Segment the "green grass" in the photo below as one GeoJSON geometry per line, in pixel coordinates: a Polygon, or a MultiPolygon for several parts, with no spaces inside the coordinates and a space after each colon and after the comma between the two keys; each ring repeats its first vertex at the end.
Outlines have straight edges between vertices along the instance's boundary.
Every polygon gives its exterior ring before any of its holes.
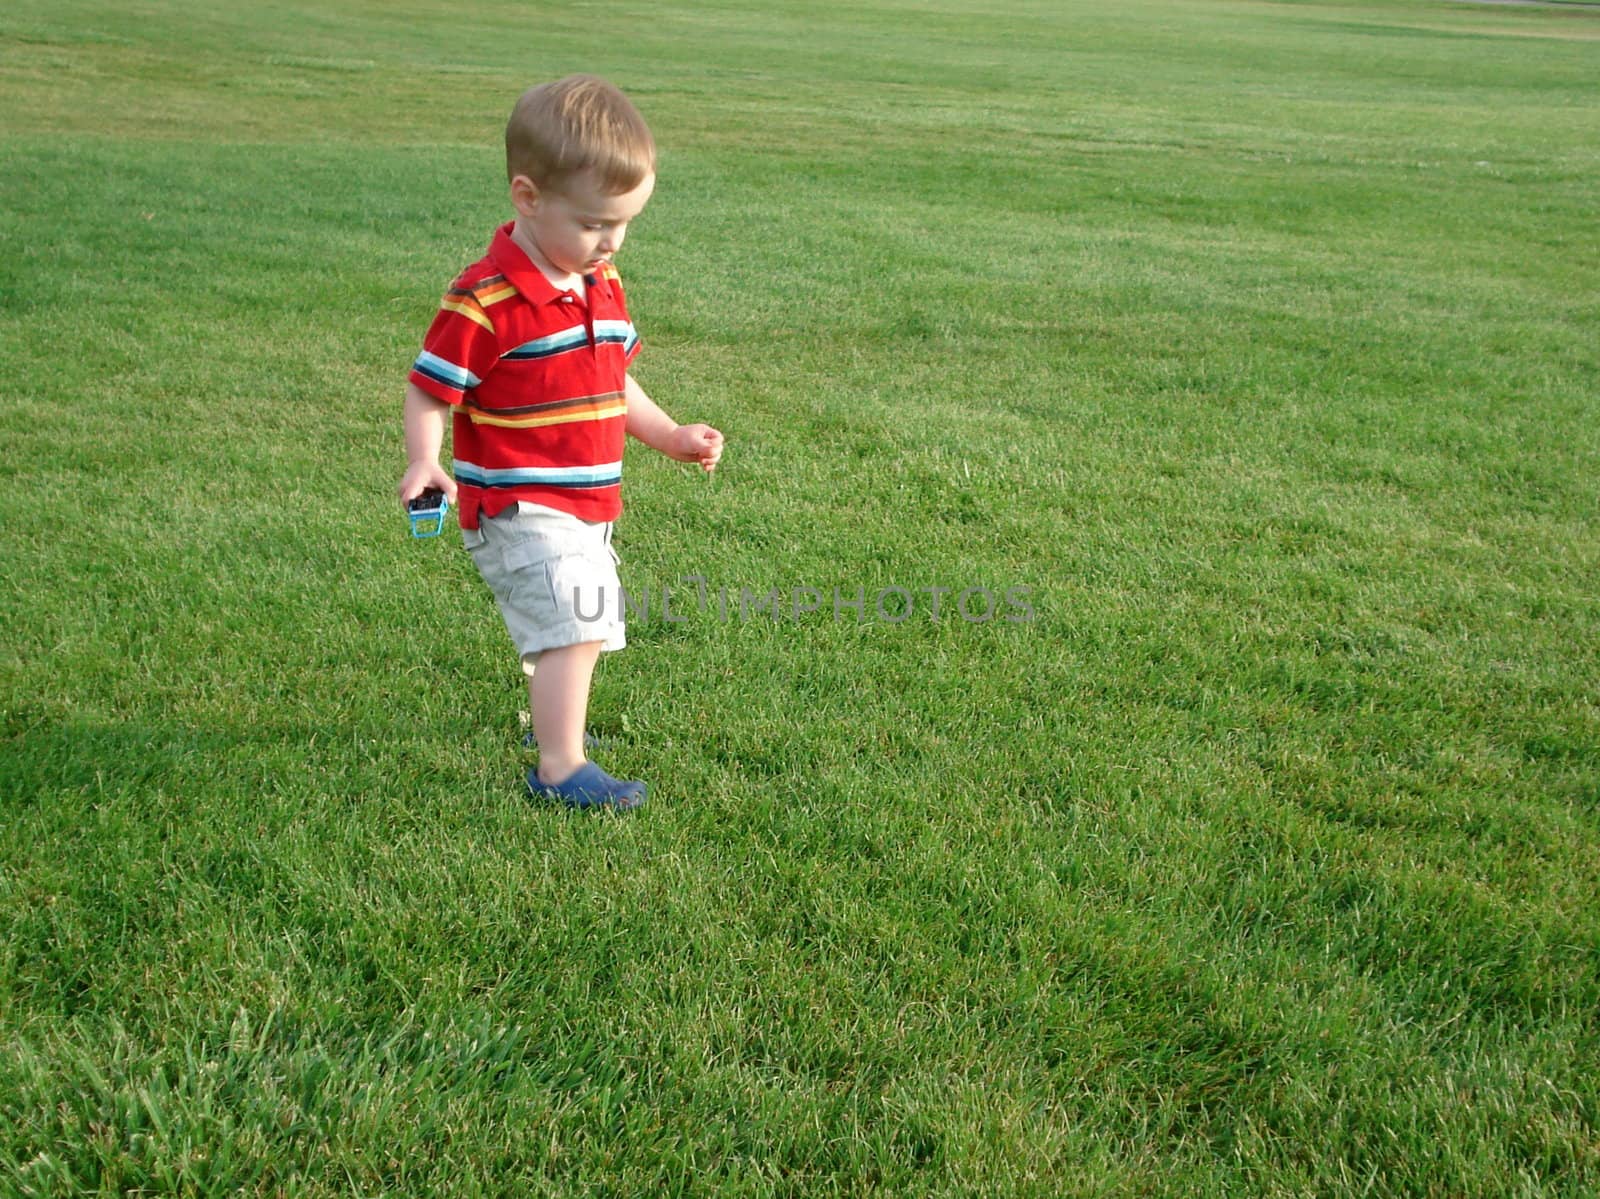
{"type": "Polygon", "coordinates": [[[522,5],[73,1],[0,14],[0,444],[9,484],[0,519],[0,1194],[1588,1196],[1600,1191],[1600,406],[1600,18],[1592,9],[1341,2],[522,5]],[[578,68],[604,72],[633,93],[664,147],[659,189],[621,259],[646,349],[637,374],[669,412],[722,427],[729,451],[713,479],[632,448],[620,544],[630,587],[673,591],[683,622],[641,621],[599,675],[592,714],[607,766],[653,785],[637,818],[577,818],[525,800],[516,733],[523,688],[492,602],[451,540],[412,543],[394,503],[402,381],[441,290],[507,212],[495,141],[519,88],[578,68]],[[1030,587],[1036,621],[834,616],[833,591],[1030,587]],[[715,592],[823,590],[821,613],[742,620],[680,604],[696,574],[715,592]]]}

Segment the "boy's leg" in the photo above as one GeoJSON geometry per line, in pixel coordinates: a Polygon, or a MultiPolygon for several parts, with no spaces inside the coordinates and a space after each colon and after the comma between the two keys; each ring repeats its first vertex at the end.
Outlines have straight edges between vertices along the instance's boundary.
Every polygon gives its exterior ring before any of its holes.
{"type": "Polygon", "coordinates": [[[535,671],[527,678],[533,731],[539,749],[538,780],[546,785],[556,785],[565,781],[587,761],[583,741],[592,676],[603,642],[592,641],[545,651],[537,657],[535,671]]]}

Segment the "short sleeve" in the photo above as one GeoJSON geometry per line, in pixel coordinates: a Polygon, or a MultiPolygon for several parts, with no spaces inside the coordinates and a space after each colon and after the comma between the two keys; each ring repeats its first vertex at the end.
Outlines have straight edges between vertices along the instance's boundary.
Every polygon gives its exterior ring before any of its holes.
{"type": "Polygon", "coordinates": [[[499,344],[492,320],[472,288],[457,285],[446,293],[438,311],[424,338],[423,347],[410,372],[409,381],[437,400],[452,405],[461,403],[466,393],[480,385],[499,358],[499,344]]]}

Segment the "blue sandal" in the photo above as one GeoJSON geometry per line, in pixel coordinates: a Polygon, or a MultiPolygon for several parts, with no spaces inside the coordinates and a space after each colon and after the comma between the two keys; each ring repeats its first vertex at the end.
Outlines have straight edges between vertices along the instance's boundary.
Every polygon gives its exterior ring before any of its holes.
{"type": "Polygon", "coordinates": [[[599,808],[612,808],[618,811],[628,811],[643,805],[647,796],[647,786],[643,782],[617,780],[592,762],[587,762],[560,784],[544,784],[538,778],[536,769],[528,771],[527,784],[533,797],[560,801],[570,808],[580,809],[599,808]]]}

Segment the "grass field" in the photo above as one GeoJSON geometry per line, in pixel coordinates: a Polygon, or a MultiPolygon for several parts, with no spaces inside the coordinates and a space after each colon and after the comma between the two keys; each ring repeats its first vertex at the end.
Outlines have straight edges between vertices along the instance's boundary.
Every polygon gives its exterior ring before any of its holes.
{"type": "Polygon", "coordinates": [[[0,11],[0,444],[7,483],[0,521],[0,1195],[1594,1196],[1600,1189],[1600,10],[1397,0],[558,4],[61,0],[0,11]],[[652,803],[634,818],[578,818],[525,799],[517,715],[526,698],[499,619],[454,537],[413,543],[394,503],[403,379],[443,288],[507,216],[497,138],[522,86],[583,68],[631,92],[663,145],[659,188],[619,259],[646,347],[635,373],[667,410],[728,434],[714,478],[632,448],[619,544],[632,590],[673,596],[599,672],[591,717],[606,767],[652,783],[652,803]],[[982,622],[982,590],[1028,597],[982,622]]]}

